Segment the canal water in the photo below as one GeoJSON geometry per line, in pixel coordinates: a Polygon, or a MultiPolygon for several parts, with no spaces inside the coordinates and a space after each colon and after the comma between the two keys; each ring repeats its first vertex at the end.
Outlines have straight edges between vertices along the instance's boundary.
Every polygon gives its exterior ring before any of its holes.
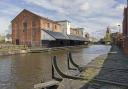
{"type": "MultiPolygon", "coordinates": [[[[68,71],[67,64],[67,51],[62,51],[56,51],[40,53],[36,53],[24,54],[9,56],[1,56],[0,59],[0,89],[34,89],[33,86],[35,84],[42,82],[48,81],[52,79],[52,70],[51,57],[54,55],[58,56],[57,57],[57,63],[60,69],[65,73],[69,72],[68,71]]],[[[70,50],[72,52],[73,60],[78,64],[84,65],[88,64],[92,60],[98,56],[104,54],[108,53],[111,47],[112,46],[98,45],[93,45],[87,48],[78,48],[70,50]]]]}

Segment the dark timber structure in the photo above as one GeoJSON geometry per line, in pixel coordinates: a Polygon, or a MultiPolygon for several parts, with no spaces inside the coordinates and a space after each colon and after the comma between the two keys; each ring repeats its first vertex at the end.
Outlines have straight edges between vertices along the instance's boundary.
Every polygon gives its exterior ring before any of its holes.
{"type": "Polygon", "coordinates": [[[56,47],[71,46],[80,45],[84,45],[85,41],[85,38],[72,35],[64,35],[63,33],[50,31],[49,30],[45,30],[43,29],[42,31],[46,32],[44,33],[50,36],[52,38],[50,39],[47,38],[46,40],[42,40],[42,45],[45,45],[47,47],[56,47]]]}
{"type": "Polygon", "coordinates": [[[56,57],[55,55],[52,60],[53,60],[53,65],[52,63],[53,70],[53,74],[52,72],[53,75],[53,79],[54,77],[55,79],[54,74],[55,69],[59,75],[63,78],[73,79],[76,80],[86,80],[82,77],[76,76],[67,75],[62,72],[59,68],[57,64],[56,57]]]}
{"type": "Polygon", "coordinates": [[[72,68],[71,68],[70,64],[71,64],[79,70],[79,72],[82,72],[85,68],[85,66],[76,64],[73,60],[71,52],[69,52],[67,57],[69,58],[67,58],[68,62],[68,69],[71,70],[77,70],[72,68]]]}

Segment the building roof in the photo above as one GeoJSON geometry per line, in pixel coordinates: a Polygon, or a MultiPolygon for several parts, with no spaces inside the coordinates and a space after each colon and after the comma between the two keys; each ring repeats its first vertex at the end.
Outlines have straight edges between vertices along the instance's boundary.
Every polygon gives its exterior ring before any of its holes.
{"type": "Polygon", "coordinates": [[[68,20],[62,20],[58,21],[55,22],[67,22],[72,23],[68,20]]]}
{"type": "Polygon", "coordinates": [[[59,32],[54,32],[49,30],[41,29],[56,39],[66,40],[64,39],[68,40],[72,40],[85,41],[85,39],[86,38],[77,36],[71,35],[65,35],[59,32]]]}
{"type": "Polygon", "coordinates": [[[76,28],[72,28],[70,29],[77,30],[75,29],[80,30],[84,30],[84,28],[80,28],[78,27],[76,28]]]}
{"type": "Polygon", "coordinates": [[[39,17],[42,19],[44,19],[48,21],[50,21],[59,25],[61,24],[59,24],[55,21],[50,19],[36,14],[28,10],[24,9],[25,10],[22,10],[11,22],[17,18],[17,16],[19,16],[21,13],[26,12],[30,13],[39,17]]]}
{"type": "Polygon", "coordinates": [[[85,41],[85,38],[83,37],[72,35],[68,35],[70,40],[74,40],[85,41]]]}
{"type": "Polygon", "coordinates": [[[55,32],[48,30],[41,29],[56,39],[60,39],[63,40],[66,39],[70,39],[68,38],[63,34],[59,32],[55,32]]]}

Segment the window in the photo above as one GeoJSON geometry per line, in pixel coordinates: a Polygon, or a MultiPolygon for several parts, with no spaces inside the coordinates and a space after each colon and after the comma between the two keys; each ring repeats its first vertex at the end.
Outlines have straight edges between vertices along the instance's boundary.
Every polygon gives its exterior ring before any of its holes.
{"type": "Polygon", "coordinates": [[[27,22],[24,22],[23,25],[23,32],[27,31],[27,22]]]}
{"type": "Polygon", "coordinates": [[[47,27],[50,28],[50,23],[47,23],[47,27]]]}
{"type": "Polygon", "coordinates": [[[35,27],[36,26],[36,22],[34,21],[32,21],[32,27],[35,27]]]}
{"type": "Polygon", "coordinates": [[[36,32],[33,28],[32,32],[32,36],[35,36],[36,34],[36,32]]]}
{"type": "Polygon", "coordinates": [[[55,29],[57,29],[57,26],[55,24],[55,29]]]}
{"type": "Polygon", "coordinates": [[[13,26],[13,31],[16,31],[17,29],[17,24],[15,22],[13,26]]]}
{"type": "Polygon", "coordinates": [[[24,15],[23,24],[23,32],[26,32],[28,28],[28,25],[27,20],[28,22],[28,17],[25,17],[24,15]]]}

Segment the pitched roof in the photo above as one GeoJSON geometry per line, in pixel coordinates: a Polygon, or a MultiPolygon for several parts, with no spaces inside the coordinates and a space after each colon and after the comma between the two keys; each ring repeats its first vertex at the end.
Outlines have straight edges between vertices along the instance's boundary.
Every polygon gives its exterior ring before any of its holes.
{"type": "Polygon", "coordinates": [[[71,35],[65,35],[59,32],[54,32],[49,30],[41,29],[56,39],[65,40],[65,39],[68,40],[72,40],[85,41],[85,39],[86,38],[77,36],[71,35]]]}
{"type": "Polygon", "coordinates": [[[67,22],[72,23],[68,20],[62,20],[58,21],[55,22],[67,22]]]}
{"type": "Polygon", "coordinates": [[[63,36],[65,35],[59,32],[55,32],[48,30],[41,29],[56,39],[62,39],[60,40],[69,39],[65,36],[63,36]]]}
{"type": "Polygon", "coordinates": [[[83,37],[72,35],[68,35],[70,40],[74,40],[85,41],[85,38],[83,37]]]}
{"type": "Polygon", "coordinates": [[[26,12],[30,13],[41,18],[42,19],[44,19],[50,21],[59,25],[61,24],[59,24],[55,21],[42,16],[36,14],[28,10],[24,9],[25,10],[22,10],[11,22],[17,18],[17,16],[19,16],[21,13],[26,12]]]}

